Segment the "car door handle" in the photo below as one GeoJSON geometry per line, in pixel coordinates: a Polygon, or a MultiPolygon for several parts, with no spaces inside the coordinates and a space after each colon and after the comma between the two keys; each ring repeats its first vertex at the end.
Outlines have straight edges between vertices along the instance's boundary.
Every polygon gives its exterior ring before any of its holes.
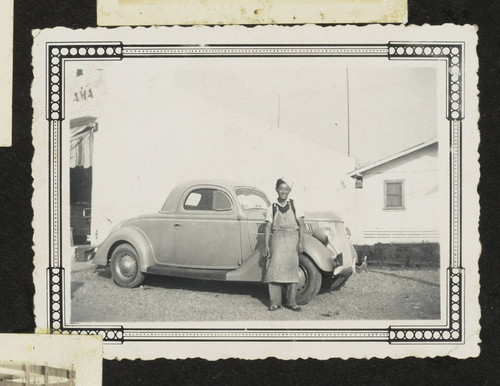
{"type": "Polygon", "coordinates": [[[175,225],[174,223],[174,228],[177,229],[181,227],[181,224],[177,223],[175,225]]]}

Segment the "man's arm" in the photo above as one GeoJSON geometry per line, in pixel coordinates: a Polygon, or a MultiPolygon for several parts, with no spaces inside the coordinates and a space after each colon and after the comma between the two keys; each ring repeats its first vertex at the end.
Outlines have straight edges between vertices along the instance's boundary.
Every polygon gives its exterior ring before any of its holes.
{"type": "Polygon", "coordinates": [[[299,240],[297,248],[298,253],[302,253],[304,250],[303,242],[304,238],[305,228],[304,217],[300,217],[298,220],[299,228],[299,240]]]}
{"type": "Polygon", "coordinates": [[[266,223],[265,232],[265,257],[269,257],[270,255],[270,249],[269,244],[271,232],[271,224],[268,220],[266,223]]]}

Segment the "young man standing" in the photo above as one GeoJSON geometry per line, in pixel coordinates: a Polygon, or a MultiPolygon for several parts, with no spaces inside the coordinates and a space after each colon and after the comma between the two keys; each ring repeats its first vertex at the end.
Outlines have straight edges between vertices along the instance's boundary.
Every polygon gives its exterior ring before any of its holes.
{"type": "Polygon", "coordinates": [[[287,298],[287,308],[296,311],[302,311],[296,301],[297,284],[299,279],[299,254],[303,252],[304,222],[304,215],[300,207],[296,208],[293,200],[288,198],[291,191],[291,184],[283,178],[279,178],[276,183],[277,200],[268,209],[266,220],[265,237],[265,256],[269,259],[267,269],[264,278],[264,282],[268,283],[270,299],[269,311],[274,311],[280,309],[282,305],[282,289],[286,288],[287,298]]]}

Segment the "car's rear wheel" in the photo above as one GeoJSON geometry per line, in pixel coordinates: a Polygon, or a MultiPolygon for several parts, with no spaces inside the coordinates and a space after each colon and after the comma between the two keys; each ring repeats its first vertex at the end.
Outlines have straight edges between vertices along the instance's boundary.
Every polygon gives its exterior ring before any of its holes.
{"type": "Polygon", "coordinates": [[[322,278],[321,274],[313,262],[306,256],[302,254],[299,257],[299,281],[297,287],[296,301],[299,305],[303,305],[309,303],[318,293],[320,289],[321,285],[322,278]]]}
{"type": "Polygon", "coordinates": [[[130,288],[137,287],[143,282],[145,278],[144,274],[140,271],[138,254],[131,244],[120,244],[113,252],[110,264],[112,276],[115,283],[120,286],[130,288]]]}

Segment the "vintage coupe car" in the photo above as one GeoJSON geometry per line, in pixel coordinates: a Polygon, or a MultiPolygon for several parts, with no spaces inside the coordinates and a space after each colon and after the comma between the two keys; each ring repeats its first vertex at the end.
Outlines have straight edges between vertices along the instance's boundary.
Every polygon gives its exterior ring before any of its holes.
{"type": "MultiPolygon", "coordinates": [[[[264,192],[253,186],[222,180],[201,180],[183,183],[174,188],[158,213],[143,215],[124,221],[117,225],[97,249],[93,260],[95,264],[106,267],[109,263],[114,282],[121,287],[136,287],[142,283],[146,274],[154,274],[212,280],[262,282],[266,264],[264,253],[264,236],[266,212],[270,203],[264,192]]],[[[304,239],[304,252],[300,255],[299,280],[297,299],[298,304],[306,304],[319,292],[321,285],[333,289],[340,287],[353,272],[357,254],[349,240],[342,220],[333,213],[306,213],[306,233],[304,239]]]]}

